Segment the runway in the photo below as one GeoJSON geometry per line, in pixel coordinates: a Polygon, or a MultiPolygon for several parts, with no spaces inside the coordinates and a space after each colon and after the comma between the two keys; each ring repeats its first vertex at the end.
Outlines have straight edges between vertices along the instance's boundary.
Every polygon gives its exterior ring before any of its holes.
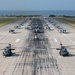
{"type": "Polygon", "coordinates": [[[57,50],[55,49],[60,47],[60,43],[64,43],[62,44],[67,46],[74,45],[75,45],[75,38],[74,40],[75,34],[74,36],[75,32],[75,29],[64,24],[64,23],[62,24],[61,22],[57,21],[56,22],[53,18],[52,20],[57,26],[60,22],[60,26],[65,28],[66,29],[68,33],[67,34],[63,33],[59,33],[58,29],[51,23],[47,20],[43,18],[42,20],[40,19],[41,21],[43,26],[44,26],[44,33],[37,33],[38,37],[40,37],[41,41],[37,41],[33,40],[35,35],[31,30],[25,29],[29,26],[31,26],[33,19],[28,19],[26,22],[24,19],[10,24],[2,27],[0,29],[0,49],[6,48],[5,47],[9,44],[7,43],[11,43],[12,44],[12,48],[14,48],[16,49],[12,51],[13,53],[13,55],[9,57],[7,57],[3,56],[3,50],[0,50],[0,75],[75,75],[75,70],[74,72],[75,68],[75,46],[73,46],[73,49],[69,49],[68,47],[69,54],[70,52],[69,56],[64,57],[59,55],[59,50],[57,50]],[[44,20],[46,24],[48,24],[49,28],[50,26],[52,30],[48,29],[46,29],[46,25],[45,27],[43,21],[44,20]],[[14,26],[17,25],[21,24],[22,23],[23,23],[19,29],[14,29],[14,26]],[[15,34],[9,33],[9,29],[13,29],[15,30],[15,34]]]}

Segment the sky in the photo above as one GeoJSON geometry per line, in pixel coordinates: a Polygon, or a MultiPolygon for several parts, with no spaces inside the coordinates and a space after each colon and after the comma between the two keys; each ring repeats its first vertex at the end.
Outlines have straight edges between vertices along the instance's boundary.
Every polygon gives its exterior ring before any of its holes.
{"type": "Polygon", "coordinates": [[[0,0],[0,10],[75,10],[75,0],[0,0]]]}

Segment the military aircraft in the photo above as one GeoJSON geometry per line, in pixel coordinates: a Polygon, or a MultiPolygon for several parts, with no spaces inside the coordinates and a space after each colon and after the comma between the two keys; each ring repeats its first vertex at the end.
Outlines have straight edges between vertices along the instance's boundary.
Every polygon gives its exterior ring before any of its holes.
{"type": "Polygon", "coordinates": [[[64,45],[63,47],[61,42],[60,46],[61,45],[61,49],[60,47],[59,51],[60,49],[59,54],[63,56],[68,56],[69,54],[69,52],[68,52],[66,47],[64,45]]]}
{"type": "Polygon", "coordinates": [[[7,46],[3,49],[1,50],[5,50],[3,52],[3,56],[12,56],[12,51],[10,50],[16,50],[11,48],[11,44],[9,42],[8,46],[7,46]]]}
{"type": "Polygon", "coordinates": [[[12,54],[11,48],[7,47],[6,47],[3,52],[3,56],[11,56],[12,54]]]}
{"type": "Polygon", "coordinates": [[[62,43],[60,43],[61,48],[60,46],[60,48],[56,48],[56,50],[60,50],[59,53],[60,55],[65,56],[69,56],[69,52],[68,52],[67,48],[72,49],[75,49],[70,46],[75,46],[75,45],[65,46],[64,47],[62,43]],[[70,48],[70,47],[71,47],[72,48],[70,48]]]}
{"type": "Polygon", "coordinates": [[[10,28],[9,33],[16,33],[14,32],[15,30],[14,29],[11,29],[10,28]]]}
{"type": "Polygon", "coordinates": [[[64,56],[68,56],[69,54],[69,53],[65,47],[62,47],[59,52],[60,55],[64,56]]]}
{"type": "Polygon", "coordinates": [[[15,29],[19,29],[20,26],[14,26],[15,29]]]}
{"type": "Polygon", "coordinates": [[[58,31],[61,33],[66,33],[66,30],[62,28],[61,27],[58,31]]]}
{"type": "Polygon", "coordinates": [[[44,30],[42,29],[35,29],[34,28],[33,33],[44,33],[44,30]]]}

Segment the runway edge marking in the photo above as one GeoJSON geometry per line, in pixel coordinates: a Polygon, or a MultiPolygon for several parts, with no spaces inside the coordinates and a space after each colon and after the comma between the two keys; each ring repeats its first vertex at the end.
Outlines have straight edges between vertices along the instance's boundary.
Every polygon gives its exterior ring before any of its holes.
{"type": "Polygon", "coordinates": [[[63,34],[67,39],[75,45],[75,42],[74,42],[68,37],[64,34],[63,34]]]}

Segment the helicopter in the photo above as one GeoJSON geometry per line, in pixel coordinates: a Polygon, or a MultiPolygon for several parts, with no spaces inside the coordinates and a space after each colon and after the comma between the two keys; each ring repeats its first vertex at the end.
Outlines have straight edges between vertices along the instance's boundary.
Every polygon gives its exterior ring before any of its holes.
{"type": "Polygon", "coordinates": [[[59,49],[59,48],[56,50],[61,50],[59,52],[60,55],[64,56],[68,56],[69,54],[69,52],[68,52],[66,47],[64,45],[63,47],[61,42],[60,44],[61,48],[59,49]]]}
{"type": "Polygon", "coordinates": [[[15,33],[14,30],[15,29],[11,29],[10,28],[9,33],[15,33]]]}
{"type": "Polygon", "coordinates": [[[61,27],[58,31],[61,33],[66,33],[66,30],[62,28],[61,27]]]}
{"type": "Polygon", "coordinates": [[[62,56],[70,56],[75,55],[75,54],[71,54],[70,55],[69,50],[74,50],[75,49],[75,45],[63,45],[61,42],[60,44],[60,48],[51,48],[54,49],[59,50],[59,55],[62,56]]]}
{"type": "Polygon", "coordinates": [[[13,27],[16,29],[19,29],[21,27],[18,25],[13,27]]]}
{"type": "Polygon", "coordinates": [[[10,50],[16,50],[11,48],[11,44],[9,42],[9,46],[8,46],[3,49],[4,51],[3,52],[3,56],[12,56],[12,51],[10,50]]]}

